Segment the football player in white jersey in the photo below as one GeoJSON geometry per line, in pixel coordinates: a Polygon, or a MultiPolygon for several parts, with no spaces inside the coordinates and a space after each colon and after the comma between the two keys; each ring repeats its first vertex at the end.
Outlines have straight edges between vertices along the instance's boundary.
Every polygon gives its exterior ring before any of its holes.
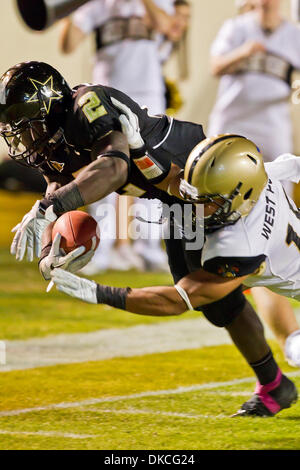
{"type": "MultiPolygon", "coordinates": [[[[290,99],[293,89],[293,69],[300,69],[300,30],[297,25],[283,16],[282,0],[252,0],[237,2],[244,10],[238,15],[225,21],[211,46],[211,73],[220,79],[217,98],[210,116],[207,134],[211,136],[228,132],[246,136],[257,144],[263,153],[264,161],[271,161],[279,155],[288,152],[293,152],[293,135],[290,99]]],[[[281,322],[288,323],[292,326],[294,322],[294,313],[287,300],[266,289],[257,287],[251,290],[259,314],[271,327],[272,331],[277,329],[276,336],[283,347],[284,341],[277,327],[281,322]]],[[[286,188],[291,195],[294,185],[289,182],[283,182],[286,188]]]]}
{"type": "MultiPolygon", "coordinates": [[[[252,398],[243,404],[237,415],[271,416],[288,407],[297,399],[296,387],[281,372],[265,340],[261,323],[249,310],[245,311],[242,290],[243,285],[250,286],[261,285],[286,296],[300,300],[300,236],[300,216],[293,202],[288,198],[279,180],[284,179],[295,181],[300,180],[300,160],[291,155],[285,155],[265,167],[258,147],[244,137],[227,134],[204,140],[192,152],[187,161],[183,175],[176,177],[169,189],[171,193],[193,203],[204,204],[204,218],[198,221],[205,229],[205,242],[201,252],[181,252],[184,257],[201,257],[201,267],[180,279],[174,287],[148,287],[144,289],[120,289],[103,286],[56,269],[51,274],[59,290],[90,303],[105,303],[137,314],[159,316],[179,315],[190,309],[200,310],[216,326],[226,327],[235,344],[239,348],[258,378],[258,385],[252,398]],[[227,312],[217,307],[220,299],[227,301],[227,312]]],[[[177,258],[181,255],[177,250],[177,258]]]]}

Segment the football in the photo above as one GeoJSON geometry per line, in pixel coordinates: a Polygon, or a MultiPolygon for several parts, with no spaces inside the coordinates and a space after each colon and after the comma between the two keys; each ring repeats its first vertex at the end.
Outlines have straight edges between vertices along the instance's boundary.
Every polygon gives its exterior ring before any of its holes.
{"type": "Polygon", "coordinates": [[[61,233],[61,241],[60,246],[66,254],[81,246],[85,246],[87,252],[92,248],[92,238],[96,237],[96,249],[100,241],[100,234],[98,225],[95,219],[87,213],[82,211],[77,210],[68,212],[59,217],[55,223],[52,232],[52,239],[53,241],[57,233],[61,233]]]}

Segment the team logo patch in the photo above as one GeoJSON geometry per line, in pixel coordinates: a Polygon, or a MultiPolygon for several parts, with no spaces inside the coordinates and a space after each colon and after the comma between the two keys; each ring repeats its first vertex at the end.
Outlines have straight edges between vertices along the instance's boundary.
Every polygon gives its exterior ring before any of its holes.
{"type": "Polygon", "coordinates": [[[162,175],[163,172],[159,166],[147,155],[145,155],[145,156],[138,159],[134,159],[134,162],[143,175],[149,180],[154,179],[162,175]]]}
{"type": "Polygon", "coordinates": [[[61,172],[63,171],[65,164],[66,163],[62,163],[55,161],[50,161],[51,166],[58,171],[61,172]]]}
{"type": "Polygon", "coordinates": [[[236,266],[230,266],[226,264],[227,265],[219,266],[218,270],[218,274],[223,277],[226,278],[236,278],[238,275],[240,271],[238,267],[236,266]]]}
{"type": "Polygon", "coordinates": [[[29,78],[35,90],[32,96],[28,100],[28,102],[37,102],[41,99],[43,103],[43,106],[47,114],[49,114],[51,106],[53,100],[57,100],[62,98],[62,94],[58,92],[53,89],[53,77],[51,76],[43,83],[31,78],[29,78]]]}

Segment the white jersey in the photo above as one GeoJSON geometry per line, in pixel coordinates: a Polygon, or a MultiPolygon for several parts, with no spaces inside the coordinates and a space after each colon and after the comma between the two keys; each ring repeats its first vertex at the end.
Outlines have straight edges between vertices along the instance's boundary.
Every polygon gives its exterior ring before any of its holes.
{"type": "MultiPolygon", "coordinates": [[[[210,117],[208,132],[209,136],[227,132],[244,135],[255,142],[262,150],[265,160],[271,161],[281,153],[293,152],[292,126],[289,105],[289,98],[291,91],[290,85],[285,81],[267,73],[247,71],[239,74],[226,74],[221,77],[216,103],[210,117]]],[[[297,25],[284,20],[278,28],[271,34],[266,34],[258,23],[254,13],[251,12],[226,21],[217,36],[210,51],[212,56],[221,56],[232,51],[248,41],[258,41],[266,47],[267,52],[283,58],[286,64],[298,69],[300,68],[300,29],[297,25]]],[[[270,66],[272,71],[277,67],[273,62],[270,66]]]]}
{"type": "MultiPolygon", "coordinates": [[[[165,91],[158,51],[158,41],[155,34],[149,39],[124,39],[97,49],[95,57],[93,75],[93,82],[119,89],[135,99],[141,106],[146,105],[153,114],[165,112],[164,95],[165,91]],[[150,107],[151,101],[155,102],[156,99],[157,105],[150,107]]],[[[85,33],[89,33],[117,18],[145,17],[146,11],[141,0],[92,0],[76,10],[73,16],[73,23],[85,33]]],[[[174,12],[172,0],[154,0],[156,4],[170,14],[174,12]]]]}
{"type": "MultiPolygon", "coordinates": [[[[271,163],[266,164],[266,170],[269,177],[269,181],[256,204],[248,216],[241,219],[234,225],[226,227],[211,234],[207,235],[202,254],[202,266],[217,258],[233,258],[231,266],[226,266],[222,273],[226,277],[226,269],[228,269],[228,277],[235,276],[231,269],[235,267],[234,259],[262,258],[255,275],[250,275],[243,284],[251,287],[264,286],[284,296],[295,298],[300,301],[300,215],[294,203],[285,193],[282,185],[278,180],[287,180],[295,182],[300,181],[300,158],[286,153],[271,163]]],[[[220,267],[224,267],[221,261],[220,267]]]]}

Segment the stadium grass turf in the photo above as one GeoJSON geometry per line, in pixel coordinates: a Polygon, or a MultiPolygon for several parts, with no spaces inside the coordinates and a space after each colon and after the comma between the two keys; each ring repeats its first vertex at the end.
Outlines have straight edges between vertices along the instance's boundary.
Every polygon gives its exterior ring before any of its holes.
{"type": "MultiPolygon", "coordinates": [[[[154,449],[233,449],[299,449],[300,441],[299,415],[300,407],[299,403],[270,419],[249,418],[239,419],[228,418],[251,396],[254,386],[254,381],[215,388],[171,395],[138,397],[128,400],[124,399],[75,408],[37,411],[8,417],[0,417],[0,445],[0,449],[111,449],[115,450],[154,449]],[[67,437],[66,433],[77,435],[77,439],[67,437]]],[[[166,353],[126,359],[118,359],[5,373],[1,374],[0,410],[9,410],[95,398],[115,397],[150,391],[172,389],[210,382],[223,382],[252,376],[250,369],[233,346],[217,346],[198,350],[166,353]]],[[[282,357],[276,346],[272,345],[286,372],[293,370],[282,363],[282,357]]],[[[294,381],[300,386],[299,375],[294,381]]]]}
{"type": "MultiPolygon", "coordinates": [[[[54,288],[47,295],[46,290],[48,283],[43,280],[38,270],[37,261],[30,263],[25,261],[17,262],[9,252],[8,248],[0,248],[0,340],[19,340],[36,337],[44,337],[50,335],[64,333],[82,333],[111,328],[122,328],[142,324],[149,324],[195,318],[203,315],[199,312],[190,312],[178,317],[160,317],[140,316],[112,308],[108,306],[90,305],[60,293],[54,288]]],[[[171,275],[163,273],[139,273],[135,271],[125,272],[110,271],[102,275],[93,276],[94,280],[103,284],[119,287],[142,287],[154,285],[173,285],[171,275]]],[[[295,308],[300,307],[296,301],[290,301],[295,308]]],[[[247,296],[251,303],[253,297],[247,296]]]]}
{"type": "MultiPolygon", "coordinates": [[[[299,404],[271,419],[228,419],[253,392],[254,382],[208,390],[155,397],[147,397],[111,402],[76,408],[39,411],[8,417],[0,417],[0,449],[110,449],[114,450],[155,449],[221,449],[277,449],[300,450],[299,404]],[[187,416],[175,416],[170,413],[182,413],[187,416]],[[68,432],[74,437],[65,437],[68,432]]],[[[13,410],[97,398],[114,397],[214,382],[223,382],[252,376],[252,372],[233,346],[219,346],[194,350],[151,355],[141,357],[116,359],[1,373],[0,410],[13,410]]],[[[12,237],[10,230],[30,208],[39,196],[27,194],[9,194],[0,191],[0,339],[21,339],[60,333],[88,332],[103,328],[122,327],[168,320],[133,315],[105,307],[91,306],[76,301],[53,290],[49,295],[45,294],[46,283],[40,278],[36,263],[17,263],[9,253],[9,247],[12,237]]],[[[120,286],[130,285],[138,287],[148,285],[171,284],[171,276],[164,274],[146,274],[110,272],[96,278],[100,282],[120,286]]],[[[283,362],[282,353],[275,343],[270,343],[284,371],[295,372],[283,362]]],[[[179,318],[192,318],[200,314],[194,313],[179,318]]],[[[299,377],[294,382],[300,387],[299,377]]]]}

